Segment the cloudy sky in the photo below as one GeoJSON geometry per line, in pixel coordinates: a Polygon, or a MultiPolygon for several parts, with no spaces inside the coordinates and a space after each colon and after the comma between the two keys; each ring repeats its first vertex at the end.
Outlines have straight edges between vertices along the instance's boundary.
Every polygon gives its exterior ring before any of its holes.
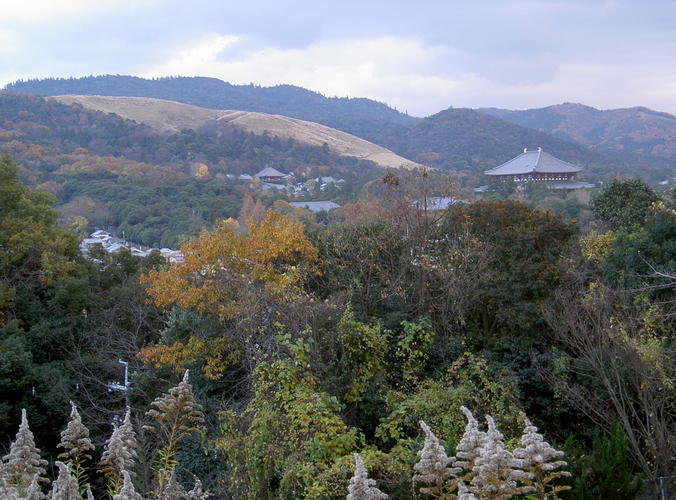
{"type": "Polygon", "coordinates": [[[213,76],[232,83],[295,84],[332,96],[371,97],[414,115],[425,116],[449,107],[500,107],[520,109],[566,102],[580,102],[603,109],[641,105],[676,114],[676,1],[672,0],[438,0],[344,0],[329,2],[318,0],[18,0],[4,3],[0,16],[0,87],[18,79],[56,76],[63,77],[95,74],[129,74],[147,77],[178,75],[213,76]]]}

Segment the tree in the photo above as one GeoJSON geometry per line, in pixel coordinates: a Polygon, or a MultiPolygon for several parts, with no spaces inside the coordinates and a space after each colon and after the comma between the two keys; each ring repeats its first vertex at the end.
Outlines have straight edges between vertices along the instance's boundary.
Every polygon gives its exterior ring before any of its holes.
{"type": "Polygon", "coordinates": [[[44,285],[72,272],[74,268],[73,260],[77,253],[77,242],[74,234],[61,230],[57,225],[57,214],[52,208],[54,198],[49,194],[31,190],[22,185],[18,177],[16,165],[6,156],[0,156],[0,328],[14,316],[12,305],[14,300],[16,285],[29,283],[37,278],[38,283],[44,285]]]}
{"type": "Polygon", "coordinates": [[[148,292],[158,306],[176,305],[193,308],[200,312],[212,314],[222,320],[231,319],[239,314],[248,315],[254,314],[260,305],[259,295],[268,295],[274,301],[285,301],[297,293],[308,274],[317,271],[317,251],[308,240],[300,223],[294,222],[270,210],[260,224],[248,224],[248,235],[239,233],[236,223],[232,220],[223,222],[212,232],[203,234],[180,247],[186,258],[168,270],[152,271],[142,276],[142,282],[148,284],[148,292]]]}
{"type": "Polygon", "coordinates": [[[658,194],[644,182],[640,178],[621,181],[615,180],[596,197],[591,202],[592,211],[597,218],[609,224],[611,229],[628,230],[635,225],[641,225],[647,216],[652,205],[660,199],[658,194]]]}
{"type": "MultiPolygon", "coordinates": [[[[455,269],[464,269],[462,260],[468,260],[468,269],[476,269],[476,262],[481,263],[482,273],[475,273],[476,281],[467,288],[469,297],[465,297],[466,307],[463,315],[470,324],[481,329],[482,339],[489,339],[498,332],[511,332],[517,335],[524,335],[540,318],[539,305],[548,299],[554,285],[560,281],[566,271],[564,258],[574,234],[574,227],[552,212],[531,209],[521,202],[509,201],[488,202],[482,201],[464,205],[454,205],[449,210],[449,214],[438,228],[436,239],[442,242],[438,247],[438,257],[442,259],[449,244],[454,251],[457,239],[475,239],[474,246],[482,255],[473,256],[471,251],[464,259],[455,258],[455,269]]],[[[460,245],[460,249],[471,250],[472,246],[460,245]]],[[[443,294],[436,293],[435,298],[442,300],[443,294]]]]}
{"type": "Polygon", "coordinates": [[[243,412],[224,411],[223,437],[219,440],[219,446],[228,456],[230,467],[229,485],[236,497],[259,498],[305,498],[308,488],[320,474],[331,466],[336,458],[354,452],[362,439],[358,430],[347,426],[340,417],[341,406],[336,397],[320,390],[319,382],[310,369],[309,354],[311,338],[300,338],[293,342],[288,334],[279,339],[290,353],[280,359],[263,361],[258,364],[253,375],[252,385],[253,395],[243,412]]]}
{"type": "Polygon", "coordinates": [[[554,301],[547,312],[546,317],[558,340],[566,349],[555,370],[545,371],[546,379],[601,428],[609,432],[618,421],[627,438],[632,456],[647,478],[654,478],[671,473],[676,447],[673,430],[673,410],[675,402],[673,387],[675,361],[674,356],[673,323],[656,304],[629,304],[611,290],[595,282],[584,289],[571,288],[558,290],[554,301]]]}

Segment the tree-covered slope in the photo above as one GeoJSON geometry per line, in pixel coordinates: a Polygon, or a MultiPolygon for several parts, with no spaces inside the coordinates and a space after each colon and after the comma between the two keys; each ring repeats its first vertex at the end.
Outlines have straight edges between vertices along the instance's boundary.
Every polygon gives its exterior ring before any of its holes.
{"type": "Polygon", "coordinates": [[[234,85],[214,78],[198,77],[169,77],[150,80],[131,76],[106,75],[80,78],[19,81],[6,86],[7,90],[46,96],[68,94],[149,97],[176,101],[208,108],[251,111],[283,115],[319,123],[360,136],[368,140],[374,140],[378,130],[385,126],[404,126],[414,123],[418,120],[374,100],[363,98],[348,98],[328,97],[300,87],[289,85],[266,87],[250,85],[234,85]]]}
{"type": "Polygon", "coordinates": [[[340,196],[347,196],[367,180],[382,175],[372,162],[335,154],[325,147],[306,145],[293,140],[282,140],[267,134],[257,135],[226,123],[211,122],[195,130],[189,129],[176,133],[163,133],[116,115],[65,104],[32,95],[0,92],[0,155],[8,154],[18,163],[23,180],[55,195],[63,216],[85,216],[91,226],[123,229],[130,240],[152,246],[174,246],[221,219],[237,216],[248,185],[232,179],[241,173],[253,174],[268,166],[294,173],[300,181],[321,175],[330,175],[346,180],[340,196]]]}
{"type": "Polygon", "coordinates": [[[628,176],[639,176],[653,182],[663,179],[673,167],[663,160],[653,159],[642,159],[632,154],[623,154],[600,148],[593,150],[582,145],[466,108],[450,108],[426,118],[402,132],[387,138],[384,144],[397,153],[421,163],[448,170],[458,171],[469,182],[486,182],[481,173],[522,153],[523,148],[534,149],[538,147],[557,157],[586,168],[583,175],[590,180],[609,179],[619,173],[628,176]]]}
{"type": "Polygon", "coordinates": [[[478,110],[484,113],[527,127],[593,148],[606,148],[614,151],[632,153],[642,156],[670,159],[676,158],[676,116],[640,107],[620,109],[600,110],[580,104],[566,103],[537,109],[513,110],[490,108],[478,110]]]}

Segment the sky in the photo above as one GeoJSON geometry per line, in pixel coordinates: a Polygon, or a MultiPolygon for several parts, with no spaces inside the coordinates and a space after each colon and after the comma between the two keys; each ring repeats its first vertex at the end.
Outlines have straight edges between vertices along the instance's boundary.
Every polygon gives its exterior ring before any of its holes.
{"type": "Polygon", "coordinates": [[[676,0],[444,0],[346,0],[327,2],[320,0],[23,0],[3,2],[0,12],[0,87],[19,79],[115,74],[127,74],[145,77],[178,76],[212,76],[234,84],[294,84],[331,96],[364,97],[375,99],[416,116],[426,116],[450,107],[527,109],[574,101],[602,109],[641,106],[676,114],[676,0]]]}

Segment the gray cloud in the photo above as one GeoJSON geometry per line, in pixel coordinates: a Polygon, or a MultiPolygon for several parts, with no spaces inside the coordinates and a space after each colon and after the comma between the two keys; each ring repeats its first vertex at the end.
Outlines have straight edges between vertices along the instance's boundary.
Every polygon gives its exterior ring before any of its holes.
{"type": "Polygon", "coordinates": [[[0,85],[19,78],[84,75],[106,73],[156,76],[181,74],[213,76],[236,83],[295,83],[327,94],[371,97],[422,116],[450,106],[493,106],[523,108],[573,101],[604,108],[643,105],[676,113],[676,32],[671,28],[676,15],[676,1],[560,1],[530,0],[466,2],[452,1],[373,1],[311,2],[302,0],[237,2],[133,0],[103,2],[30,0],[11,7],[0,20],[0,85]]]}

